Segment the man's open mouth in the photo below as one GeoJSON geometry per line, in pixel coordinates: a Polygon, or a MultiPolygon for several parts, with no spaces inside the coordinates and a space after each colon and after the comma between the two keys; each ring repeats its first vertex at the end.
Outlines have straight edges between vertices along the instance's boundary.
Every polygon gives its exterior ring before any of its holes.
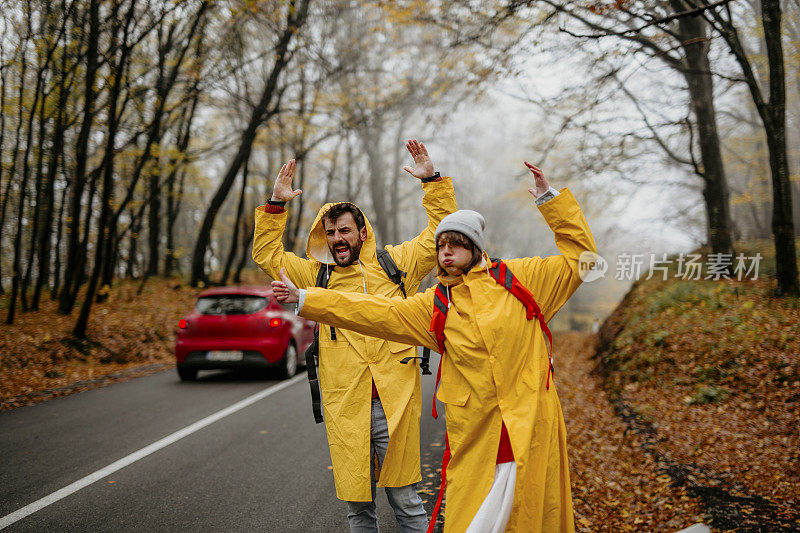
{"type": "Polygon", "coordinates": [[[339,245],[334,246],[334,252],[335,254],[340,255],[349,252],[350,250],[349,246],[346,244],[337,244],[339,245]]]}

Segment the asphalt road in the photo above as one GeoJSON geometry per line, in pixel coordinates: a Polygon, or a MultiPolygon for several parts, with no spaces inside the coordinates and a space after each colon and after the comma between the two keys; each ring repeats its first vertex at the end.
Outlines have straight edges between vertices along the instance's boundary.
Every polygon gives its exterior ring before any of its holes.
{"type": "MultiPolygon", "coordinates": [[[[9,525],[5,531],[115,531],[308,531],[323,532],[348,531],[345,503],[336,499],[324,426],[315,424],[311,413],[308,386],[302,375],[289,383],[265,377],[206,372],[195,383],[180,383],[173,370],[0,413],[0,526],[10,515],[94,473],[99,479],[9,525]],[[143,455],[151,445],[204,419],[207,425],[183,437],[160,443],[158,450],[131,462],[131,454],[143,455]],[[253,403],[209,423],[208,417],[272,387],[279,387],[253,403]],[[108,475],[103,469],[126,457],[130,463],[108,475]]],[[[444,428],[443,416],[436,422],[430,416],[433,376],[423,378],[422,462],[440,459],[444,428]]],[[[396,522],[382,489],[377,492],[381,531],[397,531],[396,522]]],[[[430,468],[423,467],[423,479],[431,483],[430,468]]],[[[433,497],[425,504],[430,514],[433,497]]],[[[434,370],[439,361],[431,360],[434,370]]]]}

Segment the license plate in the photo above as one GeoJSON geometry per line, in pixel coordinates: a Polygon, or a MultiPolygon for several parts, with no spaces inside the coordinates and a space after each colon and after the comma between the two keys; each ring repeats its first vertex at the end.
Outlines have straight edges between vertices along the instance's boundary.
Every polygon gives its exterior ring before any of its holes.
{"type": "Polygon", "coordinates": [[[243,358],[243,351],[209,351],[206,356],[208,361],[241,361],[243,358]]]}

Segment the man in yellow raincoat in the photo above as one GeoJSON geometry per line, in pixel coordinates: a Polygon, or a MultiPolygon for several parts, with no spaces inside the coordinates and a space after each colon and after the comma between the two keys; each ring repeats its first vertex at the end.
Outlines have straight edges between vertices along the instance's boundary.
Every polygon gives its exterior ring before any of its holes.
{"type": "MultiPolygon", "coordinates": [[[[352,531],[378,531],[375,510],[375,486],[386,487],[387,496],[402,531],[426,531],[427,517],[414,485],[421,480],[419,437],[419,424],[421,401],[419,364],[399,364],[400,359],[416,356],[416,348],[406,343],[384,341],[368,336],[369,332],[358,333],[326,327],[319,328],[319,379],[337,497],[348,502],[348,516],[352,531]],[[371,459],[377,457],[379,474],[376,481],[371,459]]],[[[269,203],[256,209],[253,258],[266,273],[277,280],[281,268],[298,287],[314,286],[320,268],[331,268],[328,287],[344,291],[402,297],[400,289],[385,273],[376,259],[376,241],[371,225],[356,206],[350,203],[326,204],[319,211],[309,233],[306,260],[284,250],[281,241],[287,218],[283,205],[303,191],[291,189],[295,165],[294,159],[281,168],[269,203]]],[[[436,264],[434,230],[443,217],[457,209],[451,178],[438,176],[423,144],[413,139],[406,144],[416,166],[403,168],[422,182],[424,207],[428,216],[428,225],[417,237],[398,245],[385,247],[399,269],[407,273],[404,282],[407,294],[414,294],[422,280],[436,264]]]]}
{"type": "MultiPolygon", "coordinates": [[[[538,304],[541,322],[526,314],[527,308],[511,291],[511,276],[505,286],[490,272],[501,265],[491,263],[483,249],[483,218],[473,211],[459,211],[445,218],[436,231],[440,280],[446,296],[441,383],[436,397],[445,404],[447,431],[451,456],[446,469],[446,532],[573,532],[574,528],[564,420],[553,379],[545,334],[546,324],[581,284],[579,262],[596,253],[595,243],[579,205],[568,189],[552,190],[539,169],[526,163],[536,177],[536,188],[529,189],[552,231],[562,255],[504,260],[505,266],[538,304]]],[[[404,300],[311,288],[300,292],[285,278],[272,284],[278,300],[297,301],[300,315],[337,326],[371,333],[395,342],[415,343],[436,349],[439,345],[432,322],[440,286],[404,300]]]]}

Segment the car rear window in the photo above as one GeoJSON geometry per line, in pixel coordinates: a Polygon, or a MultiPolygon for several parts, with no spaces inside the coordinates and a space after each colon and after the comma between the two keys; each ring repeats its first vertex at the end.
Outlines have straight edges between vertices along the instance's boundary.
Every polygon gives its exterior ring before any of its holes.
{"type": "Polygon", "coordinates": [[[219,296],[209,296],[198,299],[196,306],[197,311],[202,314],[211,315],[225,315],[248,314],[254,313],[264,308],[268,303],[268,299],[264,297],[245,295],[221,295],[219,296]]]}

